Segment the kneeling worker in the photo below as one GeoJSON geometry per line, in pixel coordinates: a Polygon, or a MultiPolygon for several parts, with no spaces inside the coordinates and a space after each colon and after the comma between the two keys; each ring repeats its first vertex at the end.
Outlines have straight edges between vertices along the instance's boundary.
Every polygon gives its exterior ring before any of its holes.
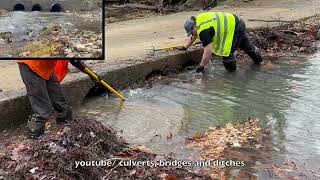
{"type": "MultiPolygon", "coordinates": [[[[43,134],[45,130],[45,124],[49,118],[55,115],[57,123],[65,123],[70,120],[72,120],[72,111],[63,94],[60,82],[68,72],[68,61],[58,60],[17,60],[19,66],[20,74],[24,83],[26,87],[27,93],[33,113],[32,117],[28,122],[28,128],[30,129],[32,138],[36,138],[43,134]],[[61,64],[59,69],[60,73],[57,73],[56,65],[61,64]]],[[[82,62],[77,62],[77,64],[71,63],[78,68],[82,65],[82,62]]]]}
{"type": "Polygon", "coordinates": [[[234,51],[238,48],[245,51],[257,65],[262,62],[262,58],[258,48],[251,45],[248,39],[246,32],[246,26],[243,20],[237,16],[229,13],[217,12],[208,12],[199,14],[197,17],[191,17],[191,19],[185,22],[184,27],[187,33],[188,39],[183,49],[187,49],[194,43],[197,38],[199,38],[203,45],[204,49],[202,60],[197,68],[197,72],[203,72],[205,67],[208,63],[213,53],[217,55],[222,57],[224,66],[226,70],[231,72],[236,70],[236,63],[234,51]]]}

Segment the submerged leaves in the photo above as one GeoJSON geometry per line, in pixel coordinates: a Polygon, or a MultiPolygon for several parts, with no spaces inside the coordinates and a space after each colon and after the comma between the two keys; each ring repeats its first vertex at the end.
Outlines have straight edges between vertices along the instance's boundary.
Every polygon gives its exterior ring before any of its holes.
{"type": "MultiPolygon", "coordinates": [[[[263,145],[255,143],[261,134],[261,130],[260,125],[258,120],[252,119],[242,124],[226,124],[225,127],[217,128],[212,128],[201,137],[201,133],[196,133],[195,136],[188,145],[193,148],[202,148],[200,155],[202,159],[207,159],[213,160],[222,159],[226,158],[224,156],[225,150],[233,148],[234,149],[239,149],[239,152],[243,146],[248,146],[254,150],[261,148],[263,145]]],[[[212,167],[211,176],[215,178],[218,178],[218,171],[217,167],[212,167]]],[[[219,176],[221,179],[221,174],[219,176]]]]}

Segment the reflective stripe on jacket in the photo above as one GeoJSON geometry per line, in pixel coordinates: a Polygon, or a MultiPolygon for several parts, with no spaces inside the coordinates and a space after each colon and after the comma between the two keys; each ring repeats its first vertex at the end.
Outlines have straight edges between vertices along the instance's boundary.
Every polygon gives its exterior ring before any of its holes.
{"type": "Polygon", "coordinates": [[[236,21],[234,15],[230,14],[231,13],[215,12],[206,12],[208,13],[203,13],[199,14],[196,18],[196,24],[198,37],[202,31],[211,27],[213,27],[215,31],[215,35],[213,38],[213,44],[212,42],[213,47],[212,52],[217,55],[222,56],[228,57],[230,54],[233,39],[236,21]]]}

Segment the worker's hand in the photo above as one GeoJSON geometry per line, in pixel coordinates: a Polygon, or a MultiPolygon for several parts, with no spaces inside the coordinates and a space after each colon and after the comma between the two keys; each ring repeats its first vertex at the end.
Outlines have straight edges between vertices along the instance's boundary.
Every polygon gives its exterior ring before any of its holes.
{"type": "Polygon", "coordinates": [[[199,65],[198,67],[197,65],[196,72],[199,73],[201,72],[204,73],[204,67],[199,65]]]}
{"type": "Polygon", "coordinates": [[[179,50],[185,50],[189,49],[184,46],[176,48],[179,50]]]}
{"type": "Polygon", "coordinates": [[[70,63],[78,69],[83,72],[85,72],[85,69],[86,65],[80,60],[69,60],[70,63]]]}

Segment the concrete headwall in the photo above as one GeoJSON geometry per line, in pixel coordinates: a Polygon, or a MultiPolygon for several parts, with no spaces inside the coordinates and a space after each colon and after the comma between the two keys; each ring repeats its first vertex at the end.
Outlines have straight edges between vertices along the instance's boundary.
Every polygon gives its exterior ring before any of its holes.
{"type": "MultiPolygon", "coordinates": [[[[169,55],[165,55],[142,62],[140,61],[136,62],[130,61],[112,65],[107,64],[106,66],[94,70],[99,76],[118,89],[124,89],[134,85],[138,82],[143,81],[149,75],[154,72],[164,71],[168,69],[179,69],[189,62],[200,60],[202,55],[202,49],[196,49],[181,53],[182,52],[176,52],[169,55]]],[[[24,91],[20,91],[0,94],[0,129],[10,128],[26,122],[27,117],[32,113],[28,99],[24,91]]],[[[74,108],[79,107],[94,84],[90,78],[85,74],[79,73],[69,75],[72,76],[62,84],[64,92],[69,102],[74,108]]]]}
{"type": "Polygon", "coordinates": [[[1,0],[0,3],[0,8],[3,9],[10,11],[14,10],[14,6],[18,4],[22,4],[24,7],[26,12],[27,11],[31,11],[33,6],[36,4],[40,5],[43,11],[50,11],[52,6],[53,5],[58,3],[62,8],[63,11],[70,11],[89,10],[98,9],[97,0],[1,0]]]}

